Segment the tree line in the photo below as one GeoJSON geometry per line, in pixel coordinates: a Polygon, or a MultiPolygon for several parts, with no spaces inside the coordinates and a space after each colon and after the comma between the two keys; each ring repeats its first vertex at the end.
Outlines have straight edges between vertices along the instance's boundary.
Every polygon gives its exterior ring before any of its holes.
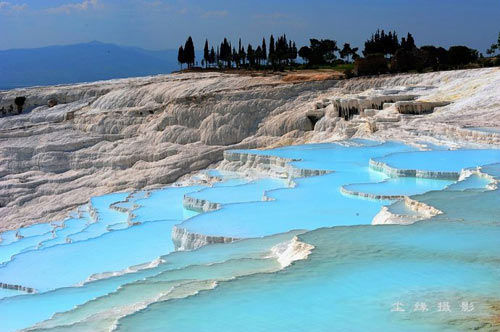
{"type": "Polygon", "coordinates": [[[491,44],[490,48],[486,50],[486,53],[490,56],[496,55],[497,51],[500,52],[500,34],[499,32],[497,41],[498,42],[491,44]]]}
{"type": "Polygon", "coordinates": [[[404,72],[415,71],[419,72],[466,68],[467,67],[500,65],[500,60],[487,59],[476,50],[463,45],[452,46],[447,49],[439,46],[428,45],[417,47],[413,36],[410,32],[405,37],[399,38],[396,32],[392,31],[388,33],[378,30],[365,43],[363,52],[364,58],[360,58],[355,62],[354,71],[356,75],[369,75],[393,72],[404,72]]]}
{"type": "MultiPolygon", "coordinates": [[[[201,61],[201,65],[206,68],[243,68],[258,69],[268,65],[276,69],[281,69],[287,66],[293,66],[297,57],[298,52],[295,42],[287,39],[286,35],[279,36],[276,40],[272,34],[269,39],[269,50],[264,37],[262,43],[256,46],[249,44],[245,48],[240,38],[238,42],[237,49],[226,37],[219,45],[210,47],[208,40],[205,41],[203,52],[203,58],[201,61]]],[[[184,46],[180,46],[178,52],[178,61],[181,65],[186,64],[188,68],[192,68],[195,64],[195,55],[193,42],[190,36],[184,46]]]]}
{"type": "MultiPolygon", "coordinates": [[[[320,66],[336,66],[342,64],[350,64],[352,68],[346,72],[346,76],[359,75],[369,75],[396,72],[421,71],[455,69],[474,65],[483,66],[500,65],[500,59],[485,58],[478,51],[465,46],[452,46],[447,49],[437,46],[429,45],[417,47],[413,35],[409,33],[401,39],[395,31],[376,30],[365,42],[361,57],[358,53],[359,49],[346,42],[340,49],[336,40],[328,39],[309,39],[309,45],[301,47],[298,51],[295,41],[289,40],[285,34],[276,39],[271,35],[268,42],[264,37],[261,43],[256,46],[249,44],[245,47],[240,38],[237,45],[233,45],[226,37],[218,46],[210,45],[208,40],[205,41],[201,63],[201,67],[222,69],[229,68],[264,69],[282,70],[286,68],[316,68],[320,66]],[[297,57],[302,58],[301,62],[297,62],[297,57]]],[[[192,38],[188,37],[184,45],[179,47],[178,54],[178,61],[182,67],[185,63],[189,69],[195,66],[195,50],[192,38]]],[[[490,56],[495,55],[500,49],[500,33],[497,43],[492,44],[486,53],[490,56]]]]}

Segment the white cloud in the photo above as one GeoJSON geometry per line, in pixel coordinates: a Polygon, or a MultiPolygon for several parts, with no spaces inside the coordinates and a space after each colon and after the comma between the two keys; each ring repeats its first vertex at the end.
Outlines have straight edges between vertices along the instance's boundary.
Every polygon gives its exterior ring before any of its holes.
{"type": "Polygon", "coordinates": [[[86,11],[90,9],[95,9],[99,7],[99,3],[98,0],[84,0],[84,1],[77,3],[70,3],[62,5],[57,7],[52,7],[45,10],[49,13],[56,14],[69,14],[72,12],[77,12],[86,11]]]}
{"type": "Polygon", "coordinates": [[[13,5],[11,6],[12,10],[16,11],[20,11],[24,10],[28,8],[28,5],[26,4],[23,4],[19,5],[13,5]]]}
{"type": "Polygon", "coordinates": [[[253,16],[255,18],[253,19],[262,20],[280,20],[287,19],[291,18],[290,15],[282,13],[271,13],[269,14],[257,14],[253,16]]]}
{"type": "Polygon", "coordinates": [[[154,0],[156,1],[150,1],[152,2],[146,1],[145,4],[151,7],[159,7],[164,6],[164,3],[159,0],[154,0]]]}
{"type": "Polygon", "coordinates": [[[207,18],[214,18],[225,17],[229,14],[227,10],[221,10],[217,11],[208,11],[203,13],[202,16],[202,17],[207,18]]]}
{"type": "Polygon", "coordinates": [[[0,1],[0,11],[17,12],[23,11],[24,10],[28,8],[28,5],[26,4],[13,4],[9,2],[5,1],[0,1]]]}

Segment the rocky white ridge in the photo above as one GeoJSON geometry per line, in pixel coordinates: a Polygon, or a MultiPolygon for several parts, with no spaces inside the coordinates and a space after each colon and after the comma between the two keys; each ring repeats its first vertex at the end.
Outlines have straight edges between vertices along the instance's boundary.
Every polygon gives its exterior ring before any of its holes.
{"type": "MultiPolygon", "coordinates": [[[[383,206],[377,215],[372,219],[372,225],[396,224],[405,225],[412,224],[418,221],[429,219],[443,213],[443,212],[436,208],[427,204],[421,202],[411,196],[403,196],[402,201],[408,209],[414,212],[414,215],[402,214],[398,214],[391,212],[390,206],[383,206]]],[[[469,177],[475,175],[488,180],[488,183],[485,188],[487,190],[496,190],[498,187],[499,179],[487,173],[483,172],[481,167],[469,169],[464,169],[459,172],[458,181],[464,181],[469,177]]],[[[380,200],[384,198],[376,198],[380,200]]]]}
{"type": "Polygon", "coordinates": [[[221,161],[226,149],[272,147],[291,144],[332,141],[354,137],[360,137],[383,140],[400,140],[414,145],[424,141],[437,144],[500,146],[500,134],[466,129],[470,127],[500,128],[500,68],[402,75],[337,81],[333,80],[299,83],[286,83],[278,76],[256,77],[214,73],[178,74],[49,87],[38,87],[0,92],[0,106],[10,106],[16,97],[26,96],[25,108],[29,113],[0,119],[0,231],[66,217],[69,210],[86,203],[93,196],[117,191],[158,187],[175,181],[185,175],[221,161]],[[338,115],[337,99],[364,100],[363,107],[372,104],[377,107],[361,109],[346,120],[338,115]],[[427,112],[419,102],[433,103],[432,114],[414,115],[399,111],[397,101],[417,102],[415,109],[427,112]],[[49,108],[46,103],[55,99],[58,105],[49,108]]]}
{"type": "Polygon", "coordinates": [[[307,243],[300,241],[296,235],[292,240],[279,244],[275,246],[271,249],[271,257],[275,257],[282,268],[284,268],[299,260],[303,260],[307,259],[310,254],[315,247],[307,243]]]}
{"type": "MultiPolygon", "coordinates": [[[[249,178],[272,177],[286,179],[288,187],[293,188],[296,184],[294,179],[301,177],[319,176],[330,173],[332,171],[316,169],[304,169],[295,167],[290,163],[298,160],[283,158],[281,157],[233,151],[224,151],[224,160],[219,164],[218,168],[225,171],[236,172],[249,178]]],[[[193,232],[183,227],[182,223],[173,227],[171,235],[176,250],[191,250],[199,248],[208,244],[219,243],[229,243],[240,239],[239,238],[231,237],[201,234],[193,232]]],[[[213,211],[221,208],[222,204],[192,197],[187,193],[183,198],[183,206],[188,209],[199,212],[204,212],[213,211]]],[[[271,190],[263,191],[262,201],[268,201],[274,200],[268,194],[271,190]]]]}

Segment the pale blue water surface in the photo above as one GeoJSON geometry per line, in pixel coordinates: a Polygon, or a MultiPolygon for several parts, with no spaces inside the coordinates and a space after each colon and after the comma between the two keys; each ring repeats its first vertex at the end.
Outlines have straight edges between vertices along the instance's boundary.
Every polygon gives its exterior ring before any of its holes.
{"type": "Polygon", "coordinates": [[[214,170],[206,173],[223,180],[213,185],[169,187],[148,192],[111,194],[93,198],[64,221],[42,224],[0,234],[0,282],[34,288],[36,295],[0,289],[0,332],[32,327],[46,331],[108,331],[115,327],[120,331],[214,331],[227,330],[260,331],[278,330],[345,331],[465,331],[479,327],[494,329],[500,301],[500,218],[500,193],[488,187],[492,180],[474,175],[459,183],[443,179],[393,178],[368,166],[371,158],[397,168],[457,172],[465,168],[481,166],[483,172],[498,178],[500,174],[500,155],[498,150],[419,151],[401,144],[355,140],[336,144],[320,144],[285,147],[273,150],[237,151],[301,160],[292,163],[295,167],[333,171],[327,175],[297,179],[260,178],[253,180],[214,170]],[[342,193],[342,187],[356,192],[390,196],[407,195],[444,212],[428,220],[405,226],[370,226],[371,221],[384,205],[397,214],[416,215],[402,201],[366,199],[342,193]],[[194,251],[175,252],[171,236],[172,228],[176,225],[193,233],[249,239],[227,244],[209,245],[194,251]],[[308,258],[284,268],[276,258],[296,236],[300,241],[314,246],[308,258]],[[219,210],[206,213],[191,212],[182,205],[185,196],[222,204],[219,210]],[[475,310],[463,311],[462,305],[471,302],[475,310]],[[446,302],[451,311],[437,310],[446,302]],[[405,311],[393,311],[397,303],[405,311]]]}

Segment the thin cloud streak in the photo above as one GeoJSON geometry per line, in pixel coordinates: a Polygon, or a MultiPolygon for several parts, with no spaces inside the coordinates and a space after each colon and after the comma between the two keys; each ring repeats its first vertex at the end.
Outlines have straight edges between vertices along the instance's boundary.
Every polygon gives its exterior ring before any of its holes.
{"type": "Polygon", "coordinates": [[[29,5],[25,4],[13,4],[9,2],[5,1],[0,1],[0,11],[17,12],[23,11],[27,9],[29,5]]]}
{"type": "Polygon", "coordinates": [[[220,10],[218,11],[210,11],[204,12],[201,16],[204,18],[219,18],[228,16],[229,12],[226,10],[220,10]]]}
{"type": "Polygon", "coordinates": [[[97,9],[99,6],[99,1],[97,0],[85,0],[79,3],[70,3],[62,5],[57,7],[48,8],[47,7],[46,12],[52,14],[69,14],[73,12],[77,12],[86,11],[92,9],[97,9]]]}

